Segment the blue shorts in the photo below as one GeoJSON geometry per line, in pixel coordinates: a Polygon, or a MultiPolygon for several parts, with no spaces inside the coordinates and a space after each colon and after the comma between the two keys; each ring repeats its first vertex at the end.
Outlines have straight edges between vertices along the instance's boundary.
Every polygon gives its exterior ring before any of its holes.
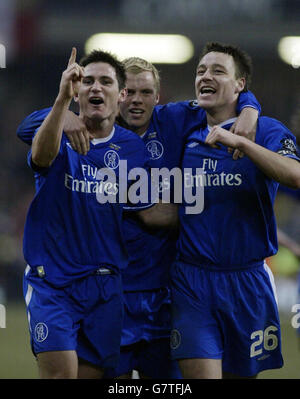
{"type": "Polygon", "coordinates": [[[122,333],[120,362],[115,369],[107,370],[104,378],[111,378],[126,374],[135,369],[145,376],[153,378],[182,378],[176,361],[171,360],[170,353],[171,310],[170,290],[167,287],[155,290],[147,291],[124,292],[124,323],[122,333]]]}
{"type": "Polygon", "coordinates": [[[224,372],[232,373],[244,377],[253,376],[266,369],[280,368],[283,364],[281,352],[281,338],[280,325],[273,276],[270,270],[266,264],[254,268],[234,271],[214,271],[181,262],[176,262],[171,269],[173,306],[172,311],[171,351],[173,359],[195,358],[222,359],[222,367],[224,372]]]}
{"type": "Polygon", "coordinates": [[[25,271],[23,287],[29,324],[32,350],[35,355],[41,352],[75,350],[79,358],[89,362],[99,367],[115,367],[118,363],[119,359],[121,332],[123,316],[122,288],[120,275],[115,273],[105,275],[95,274],[76,280],[66,287],[58,288],[51,285],[45,280],[37,276],[28,266],[25,271]]]}
{"type": "Polygon", "coordinates": [[[132,345],[121,347],[120,361],[117,367],[112,369],[108,369],[105,371],[104,378],[114,378],[129,373],[133,370],[137,371],[143,376],[155,379],[178,379],[182,378],[177,361],[171,359],[170,348],[170,338],[161,338],[163,339],[153,340],[151,342],[141,341],[132,345]]]}
{"type": "Polygon", "coordinates": [[[132,344],[144,340],[148,341],[161,338],[170,337],[171,323],[171,296],[169,288],[161,288],[156,290],[127,292],[124,292],[123,296],[124,304],[124,320],[122,332],[121,345],[123,346],[132,344]]]}

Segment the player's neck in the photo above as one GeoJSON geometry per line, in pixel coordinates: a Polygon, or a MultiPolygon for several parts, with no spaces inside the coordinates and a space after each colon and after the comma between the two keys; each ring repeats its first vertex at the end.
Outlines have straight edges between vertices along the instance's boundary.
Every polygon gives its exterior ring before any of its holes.
{"type": "Polygon", "coordinates": [[[224,121],[237,117],[236,110],[236,105],[235,105],[231,107],[227,107],[226,109],[217,109],[219,110],[212,109],[206,110],[207,122],[208,126],[213,126],[222,124],[224,121]]]}
{"type": "Polygon", "coordinates": [[[149,124],[147,126],[137,127],[133,126],[129,126],[129,129],[136,133],[137,134],[141,137],[142,137],[146,134],[149,124]]]}
{"type": "Polygon", "coordinates": [[[113,118],[109,118],[101,120],[100,120],[96,118],[83,118],[84,121],[86,125],[88,131],[92,134],[94,138],[103,138],[107,137],[111,134],[114,124],[115,120],[114,116],[113,118]]]}

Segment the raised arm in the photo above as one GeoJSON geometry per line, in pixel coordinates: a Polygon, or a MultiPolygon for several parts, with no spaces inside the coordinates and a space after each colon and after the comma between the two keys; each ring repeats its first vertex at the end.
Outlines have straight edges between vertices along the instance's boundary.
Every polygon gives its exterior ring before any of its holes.
{"type": "Polygon", "coordinates": [[[58,95],[52,108],[34,138],[32,144],[32,160],[34,164],[40,167],[49,167],[56,157],[59,151],[63,128],[66,115],[70,104],[74,95],[74,85],[82,79],[82,68],[75,62],[76,58],[76,49],[73,48],[68,64],[67,69],[63,72],[60,84],[58,95]]]}

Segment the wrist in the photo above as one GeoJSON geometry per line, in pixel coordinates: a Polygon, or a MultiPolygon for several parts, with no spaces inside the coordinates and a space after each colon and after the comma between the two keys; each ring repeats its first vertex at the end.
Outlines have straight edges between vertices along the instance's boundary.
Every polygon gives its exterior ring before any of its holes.
{"type": "Polygon", "coordinates": [[[237,142],[236,149],[237,149],[242,152],[245,153],[246,149],[247,150],[250,140],[243,136],[241,136],[237,135],[236,138],[237,138],[237,142]]]}
{"type": "Polygon", "coordinates": [[[72,97],[69,98],[64,95],[60,93],[59,93],[55,101],[54,106],[62,107],[66,107],[69,108],[69,106],[72,100],[72,97]]]}

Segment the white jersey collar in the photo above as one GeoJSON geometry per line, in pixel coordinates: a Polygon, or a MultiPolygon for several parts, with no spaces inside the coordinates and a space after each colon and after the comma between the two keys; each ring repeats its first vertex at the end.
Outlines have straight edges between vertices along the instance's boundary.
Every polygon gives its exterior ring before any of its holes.
{"type": "Polygon", "coordinates": [[[107,136],[103,138],[95,138],[90,142],[94,145],[96,145],[100,143],[104,143],[110,141],[113,136],[115,132],[115,128],[114,126],[110,134],[107,136]]]}
{"type": "MultiPolygon", "coordinates": [[[[221,124],[215,125],[218,126],[223,127],[223,126],[234,123],[237,119],[237,117],[234,117],[220,123],[221,124]]],[[[207,125],[209,131],[211,130],[213,126],[208,125],[208,127],[207,125]]]]}

